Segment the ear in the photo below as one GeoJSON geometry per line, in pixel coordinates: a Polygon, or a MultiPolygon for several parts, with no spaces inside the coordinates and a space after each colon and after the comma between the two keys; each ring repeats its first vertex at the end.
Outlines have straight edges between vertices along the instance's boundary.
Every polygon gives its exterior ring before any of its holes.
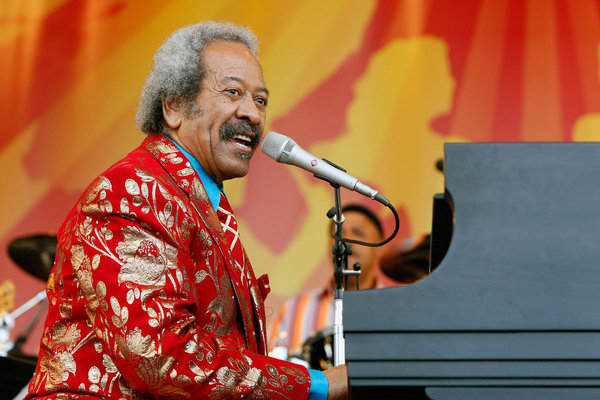
{"type": "Polygon", "coordinates": [[[178,129],[181,124],[183,117],[183,108],[180,101],[171,99],[164,98],[162,102],[163,117],[165,121],[169,128],[174,129],[178,129]]]}

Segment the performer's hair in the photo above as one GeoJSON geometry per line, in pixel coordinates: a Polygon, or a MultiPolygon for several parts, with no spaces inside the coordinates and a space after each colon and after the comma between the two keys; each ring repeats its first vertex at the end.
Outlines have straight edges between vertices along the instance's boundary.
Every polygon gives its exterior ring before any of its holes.
{"type": "Polygon", "coordinates": [[[166,124],[163,117],[162,105],[164,101],[180,101],[184,108],[185,116],[190,117],[200,111],[194,102],[206,71],[201,56],[203,49],[212,42],[222,40],[237,42],[246,46],[255,57],[258,51],[258,39],[248,28],[225,22],[207,21],[183,27],[170,35],[155,53],[152,68],[144,84],[141,94],[136,117],[137,127],[146,134],[159,133],[167,135],[166,124]]]}
{"type": "MultiPolygon", "coordinates": [[[[383,229],[382,224],[378,217],[369,209],[361,205],[357,204],[348,204],[342,207],[342,213],[351,212],[356,212],[362,214],[371,221],[378,231],[381,236],[383,236],[383,229]]],[[[333,232],[333,222],[331,226],[333,232]]]]}

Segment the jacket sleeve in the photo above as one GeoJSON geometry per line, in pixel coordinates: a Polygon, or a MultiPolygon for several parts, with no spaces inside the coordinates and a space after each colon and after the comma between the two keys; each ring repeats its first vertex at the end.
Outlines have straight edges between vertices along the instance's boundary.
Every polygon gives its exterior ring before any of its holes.
{"type": "Polygon", "coordinates": [[[219,255],[201,223],[194,217],[190,204],[180,192],[139,171],[135,177],[101,177],[83,196],[77,225],[72,229],[76,238],[65,251],[71,260],[89,307],[88,314],[103,349],[132,390],[159,398],[182,399],[192,398],[225,399],[307,399],[310,383],[308,371],[304,367],[247,351],[233,335],[238,320],[229,280],[222,270],[217,270],[219,255]],[[201,241],[196,254],[192,256],[190,249],[194,241],[201,241]]]}

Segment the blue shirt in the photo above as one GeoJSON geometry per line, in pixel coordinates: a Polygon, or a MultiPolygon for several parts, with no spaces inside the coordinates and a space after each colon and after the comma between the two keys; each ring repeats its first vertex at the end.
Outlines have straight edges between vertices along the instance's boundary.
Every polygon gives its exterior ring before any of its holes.
{"type": "Polygon", "coordinates": [[[220,202],[220,197],[223,186],[218,186],[212,177],[209,176],[202,167],[200,163],[189,153],[185,150],[176,142],[170,138],[169,138],[174,145],[183,153],[190,163],[192,167],[196,172],[198,174],[210,201],[216,212],[220,202]]]}
{"type": "Polygon", "coordinates": [[[309,390],[309,400],[327,400],[328,392],[328,382],[326,377],[324,373],[318,370],[308,369],[310,377],[311,383],[309,390]]]}
{"type": "MultiPolygon", "coordinates": [[[[170,138],[169,138],[174,145],[183,153],[190,163],[192,167],[196,172],[198,174],[211,203],[215,210],[217,210],[220,202],[220,198],[223,186],[218,186],[212,177],[209,176],[198,161],[189,153],[185,150],[176,142],[170,138]]],[[[309,369],[309,372],[311,383],[309,390],[309,400],[326,400],[328,393],[328,382],[326,377],[323,372],[317,370],[309,369]]]]}

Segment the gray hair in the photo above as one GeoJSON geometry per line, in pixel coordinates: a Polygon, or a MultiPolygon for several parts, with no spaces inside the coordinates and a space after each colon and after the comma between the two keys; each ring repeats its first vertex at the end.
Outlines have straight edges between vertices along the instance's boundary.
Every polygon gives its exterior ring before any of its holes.
{"type": "Polygon", "coordinates": [[[164,100],[181,102],[187,117],[197,112],[194,101],[205,73],[205,68],[201,59],[201,53],[206,46],[212,42],[222,40],[238,42],[245,45],[255,57],[258,51],[258,38],[247,28],[230,23],[206,21],[184,27],[171,34],[160,47],[154,55],[153,66],[141,92],[136,118],[138,128],[146,134],[159,133],[167,135],[166,124],[163,117],[162,104],[164,100]]]}

